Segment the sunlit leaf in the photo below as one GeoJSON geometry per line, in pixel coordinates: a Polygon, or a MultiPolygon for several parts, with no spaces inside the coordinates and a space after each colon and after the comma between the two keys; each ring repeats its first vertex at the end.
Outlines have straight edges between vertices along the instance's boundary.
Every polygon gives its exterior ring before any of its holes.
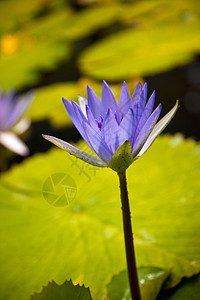
{"type": "Polygon", "coordinates": [[[29,84],[36,84],[41,78],[41,71],[46,72],[56,68],[62,59],[67,60],[70,54],[71,46],[70,42],[63,37],[64,25],[69,15],[69,11],[66,9],[62,9],[62,11],[58,10],[53,11],[51,14],[46,16],[41,19],[36,19],[30,23],[24,28],[11,34],[9,33],[1,37],[1,47],[0,70],[1,68],[0,80],[1,86],[5,89],[13,86],[16,88],[21,88],[29,84]]]}
{"type": "Polygon", "coordinates": [[[123,8],[123,6],[116,2],[111,5],[105,4],[107,5],[96,6],[81,11],[72,15],[70,20],[69,20],[66,33],[66,37],[70,39],[77,39],[91,34],[102,28],[108,27],[118,20],[123,8]]]}
{"type": "Polygon", "coordinates": [[[27,112],[27,116],[31,118],[34,121],[38,121],[44,119],[49,119],[53,124],[58,125],[72,125],[71,120],[68,115],[62,101],[62,97],[65,97],[69,99],[77,100],[78,86],[74,83],[58,83],[60,84],[55,84],[45,87],[40,88],[36,90],[36,96],[29,111],[27,112]]]}
{"type": "MultiPolygon", "coordinates": [[[[126,265],[119,193],[119,185],[117,175],[112,170],[105,168],[96,168],[76,159],[59,149],[55,149],[49,153],[35,155],[6,174],[1,178],[0,189],[1,208],[0,213],[1,222],[0,231],[1,244],[0,248],[1,282],[1,295],[10,300],[21,299],[27,299],[34,291],[39,292],[48,281],[54,280],[58,285],[71,278],[74,284],[84,284],[90,288],[93,299],[102,299],[107,293],[107,286],[113,276],[126,269],[126,265]]],[[[166,283],[166,287],[173,287],[184,277],[192,276],[200,271],[199,209],[200,205],[199,167],[200,163],[200,146],[191,140],[184,141],[181,136],[177,135],[173,137],[160,137],[147,152],[130,166],[127,172],[134,236],[136,247],[136,255],[138,267],[156,267],[169,271],[170,275],[166,283]]],[[[85,144],[81,143],[76,146],[87,152],[85,144]]]]}
{"type": "MultiPolygon", "coordinates": [[[[47,1],[45,2],[42,0],[28,0],[30,1],[22,0],[17,0],[17,4],[15,0],[7,0],[5,1],[1,1],[0,4],[0,35],[1,35],[7,32],[12,32],[20,28],[30,21],[32,19],[38,15],[47,11],[53,6],[51,1],[47,1]]],[[[60,4],[58,3],[62,0],[54,0],[54,6],[60,4]]]]}
{"type": "Polygon", "coordinates": [[[81,68],[83,73],[99,79],[116,80],[120,80],[141,74],[144,75],[154,74],[161,71],[164,71],[173,67],[187,63],[193,59],[200,49],[200,15],[198,7],[198,2],[194,0],[193,1],[185,0],[182,4],[174,6],[172,2],[156,1],[157,7],[146,6],[146,2],[141,1],[140,5],[135,4],[137,8],[135,14],[134,6],[121,16],[121,22],[128,22],[130,28],[118,32],[98,41],[84,51],[80,59],[81,68]],[[143,11],[145,13],[142,18],[143,11]]]}

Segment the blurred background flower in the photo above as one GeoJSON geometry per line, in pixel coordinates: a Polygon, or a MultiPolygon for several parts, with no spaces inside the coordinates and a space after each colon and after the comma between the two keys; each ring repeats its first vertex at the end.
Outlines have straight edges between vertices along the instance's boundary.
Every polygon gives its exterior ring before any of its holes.
{"type": "Polygon", "coordinates": [[[29,150],[25,144],[17,137],[28,129],[30,125],[30,120],[26,118],[22,119],[22,117],[26,111],[29,107],[33,99],[33,93],[30,93],[23,97],[19,97],[15,95],[15,90],[10,90],[7,94],[3,94],[0,90],[0,143],[12,151],[22,156],[25,156],[29,154],[29,150]]]}

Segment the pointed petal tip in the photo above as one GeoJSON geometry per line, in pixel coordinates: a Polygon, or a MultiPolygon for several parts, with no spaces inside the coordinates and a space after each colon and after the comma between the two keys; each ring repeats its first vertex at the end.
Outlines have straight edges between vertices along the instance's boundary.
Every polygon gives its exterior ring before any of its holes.
{"type": "Polygon", "coordinates": [[[74,106],[74,105],[78,105],[76,101],[72,100],[71,101],[70,103],[74,106]]]}
{"type": "Polygon", "coordinates": [[[144,97],[147,97],[148,86],[146,81],[143,86],[142,91],[144,93],[144,97]]]}
{"type": "Polygon", "coordinates": [[[170,121],[176,113],[178,109],[180,106],[180,101],[178,100],[176,100],[176,102],[174,106],[170,111],[169,114],[171,111],[172,115],[171,118],[170,121]]]}
{"type": "Polygon", "coordinates": [[[161,111],[162,108],[162,104],[160,103],[157,107],[157,109],[161,111]]]}
{"type": "Polygon", "coordinates": [[[65,106],[65,103],[70,103],[70,101],[63,97],[62,96],[62,101],[65,106]]]}
{"type": "Polygon", "coordinates": [[[87,88],[87,93],[91,90],[93,89],[88,85],[87,84],[86,90],[87,88]]]}
{"type": "Polygon", "coordinates": [[[67,99],[63,97],[62,98],[63,103],[69,103],[70,104],[72,102],[67,99]]]}
{"type": "Polygon", "coordinates": [[[89,101],[91,98],[92,97],[93,98],[95,93],[92,88],[91,88],[88,84],[86,89],[87,91],[87,100],[90,102],[92,101],[89,101]]]}
{"type": "Polygon", "coordinates": [[[42,134],[42,137],[45,139],[50,141],[50,140],[52,137],[48,135],[44,134],[42,134]]]}
{"type": "Polygon", "coordinates": [[[128,93],[128,89],[126,81],[123,81],[122,86],[122,91],[123,89],[127,90],[127,94],[128,93]]]}
{"type": "Polygon", "coordinates": [[[142,83],[140,82],[139,81],[136,85],[136,86],[141,87],[142,87],[142,83]]]}
{"type": "Polygon", "coordinates": [[[52,136],[44,134],[42,134],[42,137],[48,141],[52,143],[54,143],[54,140],[56,140],[56,138],[52,136]]]}
{"type": "Polygon", "coordinates": [[[108,87],[110,86],[108,84],[104,79],[102,85],[104,85],[108,87]]]}
{"type": "Polygon", "coordinates": [[[175,107],[178,109],[180,106],[180,104],[179,100],[176,100],[175,107]]]}

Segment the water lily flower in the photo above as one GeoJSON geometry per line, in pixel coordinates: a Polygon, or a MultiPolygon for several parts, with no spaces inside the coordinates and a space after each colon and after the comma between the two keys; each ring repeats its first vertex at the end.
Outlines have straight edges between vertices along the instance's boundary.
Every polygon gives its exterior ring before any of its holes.
{"type": "Polygon", "coordinates": [[[26,96],[20,97],[15,95],[15,91],[13,89],[8,91],[7,94],[3,94],[0,88],[0,143],[12,151],[22,156],[25,156],[29,154],[29,150],[27,146],[19,139],[17,135],[20,135],[28,129],[30,125],[30,119],[22,119],[23,114],[27,111],[33,99],[33,92],[29,92],[26,96]]]}
{"type": "Polygon", "coordinates": [[[43,135],[44,138],[78,158],[92,165],[100,167],[109,167],[119,173],[127,168],[135,160],[145,152],[170,121],[176,112],[178,107],[178,100],[174,107],[157,123],[161,110],[161,103],[153,110],[155,98],[155,90],[147,101],[147,86],[146,82],[142,88],[140,81],[137,85],[131,98],[130,98],[127,86],[125,82],[123,83],[118,105],[111,90],[105,81],[103,80],[101,102],[93,90],[88,85],[87,90],[87,99],[79,95],[79,102],[80,106],[75,102],[63,98],[63,102],[68,113],[72,121],[85,141],[98,157],[91,156],[70,144],[55,137],[43,135]]]}

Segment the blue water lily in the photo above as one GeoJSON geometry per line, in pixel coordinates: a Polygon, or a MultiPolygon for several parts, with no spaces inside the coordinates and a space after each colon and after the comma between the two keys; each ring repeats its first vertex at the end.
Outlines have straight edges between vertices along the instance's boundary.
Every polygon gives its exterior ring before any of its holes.
{"type": "Polygon", "coordinates": [[[46,139],[80,159],[98,167],[110,167],[118,172],[127,168],[131,163],[145,152],[170,121],[176,112],[178,107],[178,100],[174,107],[157,123],[161,110],[161,103],[153,110],[155,98],[155,90],[147,101],[147,86],[146,82],[142,88],[140,81],[137,85],[131,98],[130,98],[127,86],[125,82],[123,83],[118,105],[111,90],[105,81],[103,80],[101,102],[93,90],[88,85],[87,90],[87,99],[79,95],[79,105],[75,102],[63,98],[63,102],[68,113],[72,121],[83,138],[89,146],[96,154],[98,158],[92,156],[82,151],[70,144],[57,138],[47,135],[43,135],[46,139]]]}
{"type": "Polygon", "coordinates": [[[26,118],[22,118],[22,117],[29,107],[33,99],[33,92],[30,92],[25,96],[20,97],[15,95],[14,89],[10,90],[4,95],[0,88],[0,143],[12,151],[20,155],[25,156],[29,154],[29,150],[27,146],[19,139],[17,135],[19,135],[26,131],[30,125],[30,120],[26,118]]]}

